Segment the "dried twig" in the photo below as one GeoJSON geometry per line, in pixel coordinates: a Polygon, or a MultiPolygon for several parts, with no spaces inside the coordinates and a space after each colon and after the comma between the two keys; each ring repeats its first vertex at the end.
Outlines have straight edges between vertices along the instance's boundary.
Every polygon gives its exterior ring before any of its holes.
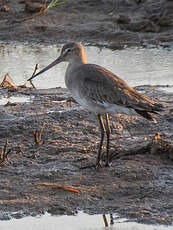
{"type": "Polygon", "coordinates": [[[28,21],[33,19],[46,13],[47,13],[48,9],[52,8],[52,7],[60,5],[66,2],[66,0],[63,0],[58,3],[59,0],[52,0],[50,4],[47,6],[47,0],[45,0],[45,2],[43,3],[39,12],[34,14],[34,15],[31,16],[23,19],[21,20],[14,20],[11,22],[16,23],[20,23],[28,21]]]}
{"type": "Polygon", "coordinates": [[[8,72],[4,75],[2,82],[1,81],[0,86],[6,88],[6,87],[13,88],[18,88],[18,86],[16,86],[13,82],[13,81],[8,72]],[[9,81],[8,79],[7,81],[7,77],[11,80],[9,81]]]}
{"type": "MultiPolygon", "coordinates": [[[[3,76],[2,77],[3,79],[1,83],[0,82],[0,87],[7,88],[13,88],[17,89],[22,88],[27,88],[26,85],[27,84],[19,85],[18,86],[13,83],[13,79],[12,78],[9,74],[8,72],[3,76]]],[[[34,75],[37,69],[37,65],[36,64],[35,69],[33,75],[34,75]]],[[[30,82],[33,88],[35,88],[35,87],[32,82],[30,82]]]]}
{"type": "Polygon", "coordinates": [[[20,23],[31,20],[47,12],[47,6],[46,8],[47,0],[44,1],[46,2],[43,3],[39,12],[32,15],[32,16],[19,20],[12,20],[11,23],[20,23]]]}
{"type": "Polygon", "coordinates": [[[154,193],[154,190],[150,191],[149,191],[141,196],[139,199],[143,199],[154,193]]]}
{"type": "Polygon", "coordinates": [[[38,185],[48,186],[54,189],[61,189],[77,193],[79,194],[81,192],[80,189],[76,188],[72,186],[63,186],[55,184],[43,182],[37,182],[38,185]]]}
{"type": "Polygon", "coordinates": [[[40,130],[37,130],[33,131],[34,135],[34,139],[37,146],[38,145],[39,146],[43,144],[42,137],[43,132],[46,125],[45,119],[44,121],[43,119],[42,125],[40,130]]]}
{"type": "Polygon", "coordinates": [[[8,150],[8,139],[6,139],[6,141],[3,148],[2,148],[0,156],[0,165],[3,166],[7,163],[8,159],[9,152],[10,153],[13,151],[15,151],[16,154],[20,153],[21,151],[22,153],[22,145],[17,146],[19,147],[14,147],[8,150]]]}
{"type": "MultiPolygon", "coordinates": [[[[31,77],[33,77],[35,74],[38,68],[38,64],[36,64],[34,70],[34,71],[31,77]]],[[[36,89],[36,88],[33,83],[31,79],[30,81],[29,81],[33,88],[36,89]]]]}
{"type": "Polygon", "coordinates": [[[8,156],[7,152],[8,144],[8,140],[7,138],[4,146],[1,151],[0,160],[0,165],[5,165],[6,161],[8,160],[7,156],[8,156]]]}
{"type": "Polygon", "coordinates": [[[1,151],[0,160],[0,165],[3,166],[5,165],[8,160],[8,155],[11,151],[11,149],[7,151],[8,147],[8,140],[7,138],[4,146],[1,151]]]}

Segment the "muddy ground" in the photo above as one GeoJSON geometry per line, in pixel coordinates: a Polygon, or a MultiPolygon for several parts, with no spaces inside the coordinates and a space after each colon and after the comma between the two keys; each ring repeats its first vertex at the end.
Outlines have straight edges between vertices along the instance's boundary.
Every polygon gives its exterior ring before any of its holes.
{"type": "Polygon", "coordinates": [[[86,0],[67,0],[62,4],[49,10],[44,14],[38,17],[33,17],[44,5],[45,0],[0,0],[0,41],[12,41],[44,43],[50,44],[63,43],[74,40],[89,44],[103,45],[114,49],[119,49],[125,46],[132,46],[137,45],[146,46],[150,44],[155,45],[168,46],[172,45],[173,39],[173,0],[86,0]]]}
{"type": "MultiPolygon", "coordinates": [[[[8,96],[22,96],[26,95],[31,97],[31,103],[9,103],[5,106],[0,105],[0,146],[2,150],[0,162],[0,219],[4,220],[12,217],[19,218],[24,216],[42,214],[46,211],[53,214],[73,214],[80,210],[90,213],[115,213],[142,222],[171,224],[173,220],[173,131],[172,107],[173,93],[168,93],[157,86],[141,86],[136,89],[150,97],[158,98],[167,104],[167,109],[157,117],[158,123],[154,124],[138,116],[112,115],[111,158],[112,165],[108,168],[103,167],[98,170],[91,168],[85,168],[85,166],[95,163],[100,135],[97,122],[94,115],[84,110],[77,104],[69,100],[70,96],[66,89],[58,88],[46,90],[41,90],[22,88],[15,89],[1,88],[0,93],[1,97],[8,96]],[[80,191],[80,193],[40,185],[39,183],[52,183],[62,186],[72,186],[80,191]],[[42,132],[41,141],[37,143],[34,133],[38,132],[38,137],[44,121],[46,126],[42,132]]],[[[51,44],[56,43],[62,43],[73,40],[105,46],[117,49],[131,45],[152,45],[172,46],[172,39],[173,1],[129,1],[100,1],[96,0],[88,1],[72,0],[50,10],[45,14],[30,20],[24,20],[33,15],[36,7],[32,1],[1,1],[0,22],[0,40],[7,42],[25,42],[51,44]]]]}
{"type": "Polygon", "coordinates": [[[69,99],[69,95],[66,89],[58,88],[46,90],[24,89],[1,89],[0,94],[6,96],[27,95],[31,97],[31,103],[9,104],[1,106],[0,121],[0,145],[3,149],[8,138],[8,147],[1,158],[0,178],[0,219],[4,220],[13,217],[19,218],[23,216],[40,214],[46,211],[53,214],[74,214],[79,210],[83,210],[89,213],[115,213],[141,222],[170,224],[173,219],[173,189],[173,132],[172,105],[173,95],[160,90],[156,87],[137,87],[137,89],[149,96],[157,98],[159,96],[161,100],[167,103],[167,109],[157,119],[159,123],[155,124],[137,116],[115,115],[111,116],[112,125],[111,148],[111,168],[103,167],[99,169],[84,167],[96,163],[97,150],[100,138],[98,124],[93,114],[83,110],[80,106],[69,99]],[[49,186],[38,185],[39,183],[51,183],[62,186],[72,186],[80,191],[80,193],[58,189],[54,189],[49,186]],[[40,144],[36,144],[34,132],[41,129],[44,120],[46,125],[43,131],[40,144]]]}

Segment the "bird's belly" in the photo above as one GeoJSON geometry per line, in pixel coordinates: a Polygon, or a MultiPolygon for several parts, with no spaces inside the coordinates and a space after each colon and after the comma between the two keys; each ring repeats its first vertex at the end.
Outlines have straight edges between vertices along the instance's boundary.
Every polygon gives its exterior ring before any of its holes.
{"type": "Polygon", "coordinates": [[[124,114],[133,115],[137,113],[132,109],[125,106],[121,106],[116,104],[104,103],[103,102],[104,110],[109,113],[124,114]]]}
{"type": "Polygon", "coordinates": [[[73,97],[80,105],[86,109],[95,113],[99,113],[103,114],[106,113],[127,114],[131,115],[136,114],[134,110],[126,107],[124,106],[120,106],[115,104],[105,103],[107,102],[101,103],[103,102],[87,100],[86,98],[82,97],[81,97],[77,94],[72,94],[73,97]]]}

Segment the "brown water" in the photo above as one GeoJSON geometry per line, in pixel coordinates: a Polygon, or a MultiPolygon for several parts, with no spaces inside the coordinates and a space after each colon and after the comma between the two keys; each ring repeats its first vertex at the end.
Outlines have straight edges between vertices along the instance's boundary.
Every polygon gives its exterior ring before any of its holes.
{"type": "MultiPolygon", "coordinates": [[[[173,85],[173,50],[161,49],[126,49],[113,51],[105,48],[101,50],[96,47],[91,46],[89,47],[85,47],[89,63],[93,63],[101,65],[107,68],[125,80],[130,86],[145,85],[173,85]]],[[[16,45],[10,44],[0,44],[0,76],[1,76],[8,72],[13,79],[15,84],[19,85],[25,83],[30,76],[31,76],[36,63],[39,63],[39,69],[41,69],[57,58],[59,55],[61,47],[53,45],[52,46],[34,45],[26,45],[20,44],[16,45]]],[[[65,88],[64,79],[65,70],[67,65],[66,63],[60,63],[60,64],[33,80],[33,82],[37,88],[52,88],[60,86],[65,88]]]]}

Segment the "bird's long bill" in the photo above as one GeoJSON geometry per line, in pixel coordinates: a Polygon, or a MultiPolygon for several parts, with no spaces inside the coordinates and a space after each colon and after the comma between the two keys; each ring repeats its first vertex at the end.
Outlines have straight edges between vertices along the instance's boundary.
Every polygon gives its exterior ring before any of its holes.
{"type": "Polygon", "coordinates": [[[42,70],[27,80],[29,81],[33,79],[44,72],[48,70],[54,66],[62,61],[62,57],[61,56],[59,57],[54,61],[46,67],[42,69],[42,70]]]}

